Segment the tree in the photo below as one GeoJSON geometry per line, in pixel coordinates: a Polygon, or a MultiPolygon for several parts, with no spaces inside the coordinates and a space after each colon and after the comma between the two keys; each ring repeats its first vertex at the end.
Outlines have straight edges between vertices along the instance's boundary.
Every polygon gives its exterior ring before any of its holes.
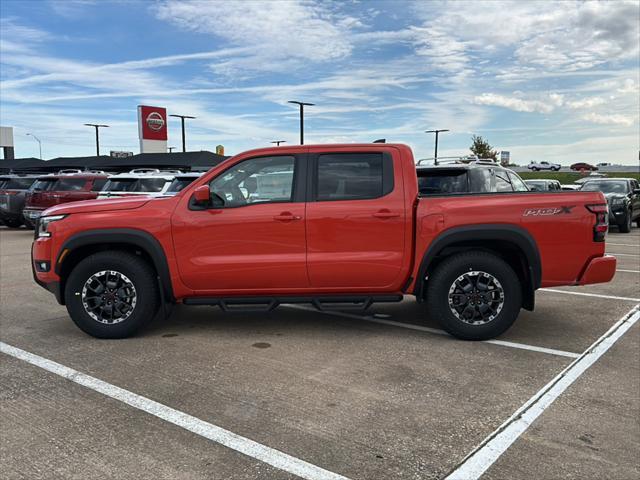
{"type": "Polygon", "coordinates": [[[479,158],[482,159],[492,159],[497,162],[497,151],[492,149],[491,145],[485,140],[480,136],[472,135],[472,144],[470,148],[471,152],[479,158]]]}

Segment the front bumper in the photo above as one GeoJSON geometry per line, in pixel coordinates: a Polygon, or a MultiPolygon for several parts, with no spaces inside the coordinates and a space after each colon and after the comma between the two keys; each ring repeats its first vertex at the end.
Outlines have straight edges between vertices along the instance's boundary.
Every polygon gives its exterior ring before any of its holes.
{"type": "Polygon", "coordinates": [[[44,272],[40,272],[36,270],[36,262],[49,261],[52,257],[51,239],[47,238],[41,238],[35,240],[32,245],[31,254],[31,265],[33,277],[36,283],[50,292],[53,293],[58,303],[64,305],[64,299],[62,293],[60,278],[55,272],[54,265],[50,262],[50,267],[48,271],[44,272]]]}
{"type": "Polygon", "coordinates": [[[608,282],[612,280],[615,274],[617,262],[616,257],[609,255],[605,255],[605,256],[592,259],[587,266],[584,272],[578,281],[578,285],[583,285],[608,282]]]}

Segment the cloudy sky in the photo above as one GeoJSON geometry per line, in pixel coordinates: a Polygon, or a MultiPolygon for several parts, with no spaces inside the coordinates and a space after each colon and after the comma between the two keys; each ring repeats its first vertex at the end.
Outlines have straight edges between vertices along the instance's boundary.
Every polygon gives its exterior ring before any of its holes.
{"type": "MultiPolygon", "coordinates": [[[[42,139],[44,158],[93,154],[93,131],[82,125],[87,122],[109,123],[100,139],[105,149],[138,151],[136,105],[143,104],[166,106],[170,113],[196,115],[188,125],[187,139],[189,150],[212,149],[223,143],[228,154],[266,145],[273,140],[298,141],[298,111],[286,100],[301,100],[316,103],[306,114],[306,143],[371,141],[381,137],[411,145],[419,158],[433,156],[433,136],[423,133],[426,129],[447,128],[452,131],[441,136],[440,155],[466,154],[472,134],[484,135],[497,150],[508,150],[518,164],[541,158],[567,164],[577,161],[637,163],[639,146],[640,61],[639,52],[640,3],[635,0],[603,2],[529,2],[354,1],[335,2],[317,0],[265,1],[213,1],[191,0],[128,1],[86,0],[2,0],[0,35],[0,123],[14,128],[17,157],[37,156],[37,143],[25,133],[32,132],[42,139]]],[[[179,123],[170,120],[169,145],[180,146],[179,123]]]]}

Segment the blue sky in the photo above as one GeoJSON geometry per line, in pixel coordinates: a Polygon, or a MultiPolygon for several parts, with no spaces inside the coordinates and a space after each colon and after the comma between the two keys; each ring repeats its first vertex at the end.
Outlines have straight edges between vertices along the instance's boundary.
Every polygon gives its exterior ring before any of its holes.
{"type": "MultiPolygon", "coordinates": [[[[298,141],[298,112],[287,100],[313,101],[306,114],[306,143],[371,141],[382,137],[411,145],[419,158],[433,155],[433,136],[422,132],[435,128],[451,129],[441,136],[439,155],[467,154],[472,134],[483,135],[497,150],[508,150],[516,163],[545,159],[567,164],[579,161],[637,164],[639,145],[640,64],[639,49],[640,4],[636,1],[596,2],[528,2],[354,1],[334,2],[314,0],[228,2],[193,0],[130,1],[84,0],[2,0],[0,34],[0,124],[14,127],[16,157],[37,156],[37,143],[25,133],[35,133],[43,142],[43,158],[94,154],[93,131],[82,124],[93,121],[110,125],[100,136],[103,149],[138,151],[136,105],[143,104],[166,106],[170,113],[194,115],[198,118],[188,123],[187,140],[189,150],[212,149],[223,143],[228,154],[267,145],[273,140],[298,141]]],[[[170,120],[169,145],[180,146],[179,122],[170,120]]]]}

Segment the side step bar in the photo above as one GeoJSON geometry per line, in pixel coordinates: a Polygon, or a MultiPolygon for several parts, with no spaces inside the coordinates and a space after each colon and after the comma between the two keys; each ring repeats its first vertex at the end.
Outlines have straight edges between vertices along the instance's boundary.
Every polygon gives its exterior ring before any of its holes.
{"type": "Polygon", "coordinates": [[[288,304],[305,303],[310,304],[320,311],[337,310],[349,310],[366,311],[373,303],[384,302],[400,302],[404,297],[400,294],[394,295],[336,295],[304,296],[262,297],[187,297],[182,302],[187,305],[200,305],[217,306],[225,312],[270,312],[282,304],[288,304]]]}

